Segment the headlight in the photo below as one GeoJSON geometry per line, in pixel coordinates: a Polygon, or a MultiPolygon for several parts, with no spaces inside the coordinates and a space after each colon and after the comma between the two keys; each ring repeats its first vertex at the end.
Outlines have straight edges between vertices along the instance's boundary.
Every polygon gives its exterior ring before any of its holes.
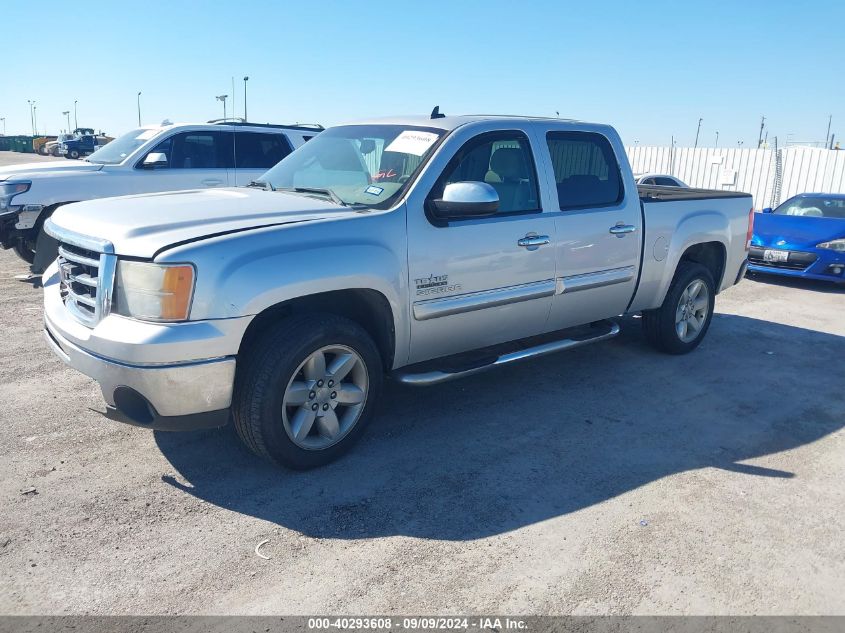
{"type": "Polygon", "coordinates": [[[31,182],[2,182],[0,185],[0,213],[6,212],[10,208],[12,198],[17,195],[28,191],[31,185],[31,182]]]}
{"type": "Polygon", "coordinates": [[[820,243],[816,245],[817,248],[821,248],[833,250],[840,252],[845,252],[845,238],[841,239],[833,240],[832,241],[820,243]]]}
{"type": "Polygon", "coordinates": [[[114,305],[113,312],[121,315],[143,320],[162,321],[177,321],[186,320],[189,315],[194,283],[194,267],[186,264],[172,265],[161,265],[147,262],[119,261],[117,266],[114,305]]]}

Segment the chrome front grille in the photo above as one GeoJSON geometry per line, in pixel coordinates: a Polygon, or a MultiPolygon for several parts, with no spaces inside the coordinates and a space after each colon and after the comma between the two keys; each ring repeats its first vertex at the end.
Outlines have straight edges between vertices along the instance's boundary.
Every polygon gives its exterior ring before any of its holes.
{"type": "Polygon", "coordinates": [[[60,278],[60,294],[66,306],[78,319],[87,324],[94,325],[109,312],[115,262],[115,257],[63,242],[59,244],[57,261],[60,278]]]}

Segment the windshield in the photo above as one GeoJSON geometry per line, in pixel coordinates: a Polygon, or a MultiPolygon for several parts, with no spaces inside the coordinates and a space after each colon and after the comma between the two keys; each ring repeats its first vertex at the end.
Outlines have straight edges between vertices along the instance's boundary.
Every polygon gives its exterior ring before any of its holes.
{"type": "Polygon", "coordinates": [[[112,141],[90,155],[87,161],[100,164],[119,164],[128,156],[148,141],[158,135],[162,130],[157,128],[155,129],[136,129],[112,141]]]}
{"type": "Polygon", "coordinates": [[[435,128],[394,125],[357,125],[335,127],[321,133],[289,155],[263,175],[259,180],[278,190],[308,190],[301,193],[325,195],[348,205],[364,205],[377,208],[388,208],[401,193],[406,184],[412,180],[445,132],[435,128]]]}
{"type": "Polygon", "coordinates": [[[785,202],[774,210],[773,214],[785,215],[819,217],[845,218],[845,199],[822,197],[795,197],[785,202]]]}

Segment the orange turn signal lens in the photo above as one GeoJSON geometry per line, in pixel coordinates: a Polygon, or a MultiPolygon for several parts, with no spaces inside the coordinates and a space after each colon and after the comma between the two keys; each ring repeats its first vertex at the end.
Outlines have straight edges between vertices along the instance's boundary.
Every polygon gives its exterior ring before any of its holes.
{"type": "Polygon", "coordinates": [[[188,315],[193,286],[193,267],[188,265],[170,266],[165,269],[162,283],[161,320],[186,320],[188,315]]]}

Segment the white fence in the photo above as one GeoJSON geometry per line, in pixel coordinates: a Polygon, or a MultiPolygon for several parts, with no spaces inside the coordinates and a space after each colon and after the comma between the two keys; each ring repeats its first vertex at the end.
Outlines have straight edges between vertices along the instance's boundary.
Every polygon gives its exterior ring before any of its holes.
{"type": "Polygon", "coordinates": [[[626,148],[635,175],[649,172],[674,175],[693,187],[747,192],[753,195],[755,208],[759,209],[777,205],[795,194],[805,192],[845,193],[845,151],[831,150],[807,147],[790,147],[782,149],[726,148],[681,148],[637,146],[626,148]]]}

